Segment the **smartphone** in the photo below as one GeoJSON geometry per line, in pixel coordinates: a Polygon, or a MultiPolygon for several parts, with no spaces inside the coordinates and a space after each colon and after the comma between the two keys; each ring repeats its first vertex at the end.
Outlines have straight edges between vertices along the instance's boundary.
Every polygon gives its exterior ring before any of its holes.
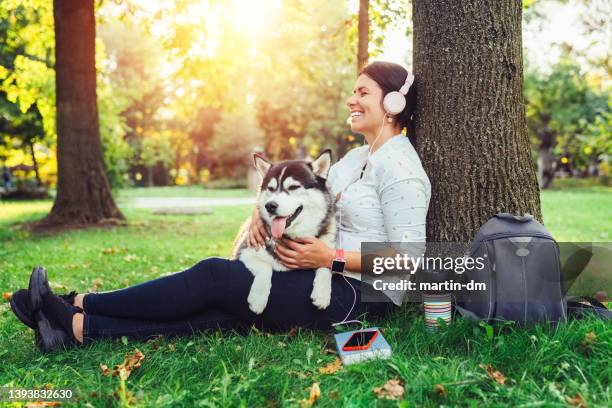
{"type": "Polygon", "coordinates": [[[345,343],[342,348],[343,351],[348,351],[365,350],[369,349],[376,338],[378,334],[378,330],[370,330],[368,331],[358,331],[352,334],[350,338],[345,343]]]}

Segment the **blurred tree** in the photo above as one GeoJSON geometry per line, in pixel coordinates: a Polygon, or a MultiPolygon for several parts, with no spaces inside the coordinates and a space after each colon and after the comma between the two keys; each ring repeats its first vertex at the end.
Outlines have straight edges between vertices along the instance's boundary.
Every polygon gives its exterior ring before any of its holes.
{"type": "Polygon", "coordinates": [[[597,117],[608,111],[608,94],[590,85],[580,66],[566,53],[562,59],[552,67],[551,73],[546,74],[528,71],[525,77],[525,97],[527,122],[533,145],[537,150],[540,180],[540,186],[545,189],[551,185],[554,174],[554,165],[557,157],[563,155],[571,160],[573,167],[585,169],[604,152],[597,143],[590,143],[587,134],[596,137],[587,130],[597,117]]]}
{"type": "Polygon", "coordinates": [[[539,193],[535,170],[530,154],[523,99],[523,71],[521,26],[522,2],[478,1],[463,1],[460,7],[448,0],[414,0],[414,68],[418,90],[416,125],[418,148],[425,169],[432,183],[432,195],[427,218],[427,240],[436,242],[469,242],[478,228],[496,213],[505,212],[516,214],[530,213],[541,220],[539,193]]]}
{"type": "Polygon", "coordinates": [[[72,0],[54,0],[56,93],[58,145],[57,149],[58,163],[58,179],[57,194],[51,212],[39,223],[39,227],[52,227],[66,225],[91,225],[110,219],[124,219],[114,202],[105,170],[100,135],[96,91],[95,46],[95,24],[93,0],[88,1],[72,0]]]}
{"type": "Polygon", "coordinates": [[[248,169],[253,165],[252,155],[255,149],[261,146],[263,136],[263,132],[259,127],[254,116],[247,114],[226,114],[222,116],[220,121],[214,126],[214,135],[211,141],[210,149],[214,154],[214,162],[211,173],[217,179],[221,178],[242,179],[246,178],[248,169]]]}
{"type": "Polygon", "coordinates": [[[369,20],[369,0],[359,0],[358,27],[357,73],[361,72],[364,66],[367,65],[369,56],[368,52],[369,34],[370,27],[369,20]]]}
{"type": "Polygon", "coordinates": [[[40,113],[34,104],[23,114],[16,105],[4,99],[0,99],[0,144],[6,144],[6,141],[13,139],[18,139],[21,149],[28,150],[33,164],[37,186],[41,186],[42,184],[39,172],[38,162],[36,156],[35,143],[44,138],[44,132],[42,128],[42,119],[40,113]]]}
{"type": "Polygon", "coordinates": [[[171,140],[167,132],[148,134],[142,141],[142,149],[140,155],[140,162],[147,168],[147,182],[148,186],[153,186],[154,184],[153,174],[156,166],[160,166],[168,170],[172,165],[175,158],[174,155],[174,150],[171,144],[171,140]]]}

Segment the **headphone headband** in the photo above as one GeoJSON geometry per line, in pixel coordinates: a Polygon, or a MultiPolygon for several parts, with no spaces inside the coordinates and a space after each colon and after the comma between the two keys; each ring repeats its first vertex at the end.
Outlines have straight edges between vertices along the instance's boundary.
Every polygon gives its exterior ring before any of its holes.
{"type": "Polygon", "coordinates": [[[404,95],[406,95],[409,89],[413,83],[415,78],[413,74],[409,72],[408,72],[405,83],[404,84],[400,89],[399,92],[403,94],[404,95]]]}

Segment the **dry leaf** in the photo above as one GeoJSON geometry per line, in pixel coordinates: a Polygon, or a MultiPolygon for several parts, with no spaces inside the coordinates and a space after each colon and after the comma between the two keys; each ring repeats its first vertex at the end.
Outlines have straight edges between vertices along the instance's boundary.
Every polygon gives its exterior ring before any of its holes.
{"type": "Polygon", "coordinates": [[[298,328],[294,326],[295,327],[292,327],[286,337],[286,340],[291,339],[292,339],[296,336],[298,332],[298,328]]]}
{"type": "Polygon", "coordinates": [[[108,376],[112,374],[111,370],[109,369],[107,365],[103,364],[100,364],[100,367],[104,376],[108,376]]]}
{"type": "Polygon", "coordinates": [[[400,384],[399,380],[393,379],[387,382],[383,387],[377,387],[373,389],[374,393],[376,394],[378,398],[391,399],[398,399],[404,396],[405,390],[404,386],[400,384]]]}
{"type": "Polygon", "coordinates": [[[319,388],[319,383],[313,383],[313,384],[310,390],[309,399],[307,400],[304,399],[300,401],[300,406],[303,408],[309,407],[313,405],[316,401],[320,399],[321,395],[320,386],[319,388]]]}
{"type": "Polygon", "coordinates": [[[502,373],[498,371],[494,371],[494,370],[490,364],[481,364],[478,366],[484,369],[485,369],[489,377],[496,381],[498,383],[503,385],[505,382],[505,377],[502,373]]]}
{"type": "Polygon", "coordinates": [[[2,294],[2,298],[6,301],[9,301],[11,299],[12,295],[12,293],[10,292],[5,292],[2,294]]]}
{"type": "Polygon", "coordinates": [[[340,359],[341,358],[336,357],[335,361],[328,364],[324,367],[319,368],[319,373],[324,374],[333,374],[335,373],[342,368],[342,363],[340,359]]]}
{"type": "Polygon", "coordinates": [[[444,396],[446,396],[446,391],[443,385],[441,384],[435,384],[434,389],[437,395],[444,396]]]}
{"type": "Polygon", "coordinates": [[[163,338],[163,336],[162,335],[158,335],[146,341],[151,345],[151,351],[156,351],[159,349],[161,341],[163,338]]]}
{"type": "Polygon", "coordinates": [[[26,403],[25,407],[27,408],[34,407],[39,407],[56,406],[60,406],[61,403],[57,401],[31,401],[26,403]]]}
{"type": "Polygon", "coordinates": [[[585,346],[590,346],[595,344],[597,339],[597,338],[596,334],[592,331],[586,333],[583,342],[582,340],[582,345],[585,346]]]}
{"type": "Polygon", "coordinates": [[[102,279],[98,278],[97,278],[92,281],[92,285],[90,289],[88,290],[91,292],[97,292],[99,288],[103,285],[103,283],[102,279]]]}
{"type": "Polygon", "coordinates": [[[116,253],[121,252],[122,249],[117,247],[108,247],[110,248],[106,248],[101,251],[104,255],[112,254],[116,253]]]}
{"type": "Polygon", "coordinates": [[[576,406],[579,408],[586,408],[586,405],[581,395],[580,394],[576,394],[573,398],[571,397],[566,397],[566,402],[571,405],[576,406]]]}
{"type": "Polygon", "coordinates": [[[108,375],[117,376],[124,380],[127,380],[133,370],[140,367],[143,360],[145,356],[140,350],[136,349],[131,353],[127,353],[123,363],[115,366],[113,370],[109,370],[107,366],[102,364],[100,365],[103,375],[108,376],[108,375]]]}

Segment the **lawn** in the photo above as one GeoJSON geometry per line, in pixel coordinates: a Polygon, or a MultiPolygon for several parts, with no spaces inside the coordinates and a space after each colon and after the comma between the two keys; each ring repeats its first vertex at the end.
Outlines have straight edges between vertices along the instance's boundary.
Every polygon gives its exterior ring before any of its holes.
{"type": "MultiPolygon", "coordinates": [[[[335,360],[328,334],[303,330],[273,335],[253,330],[247,337],[234,333],[209,332],[188,337],[154,342],[137,342],[124,338],[44,356],[33,347],[33,333],[14,317],[6,301],[0,301],[0,386],[72,388],[76,396],[74,406],[295,406],[308,397],[312,383],[320,383],[321,397],[316,406],[398,406],[565,406],[579,395],[587,406],[612,406],[611,380],[612,376],[612,328],[598,320],[574,321],[554,329],[537,326],[526,330],[511,325],[495,330],[460,320],[432,335],[425,330],[421,315],[411,308],[402,308],[380,324],[394,351],[393,359],[348,366],[331,375],[318,370],[335,360]],[[137,347],[146,357],[121,388],[120,378],[103,376],[100,363],[112,367],[137,347]],[[406,389],[404,401],[379,400],[372,389],[383,386],[389,379],[399,379],[406,389]],[[489,364],[506,377],[503,385],[489,377],[482,364],[489,364]]],[[[55,235],[31,235],[19,229],[17,223],[41,217],[50,209],[50,201],[0,203],[0,292],[12,292],[26,285],[31,267],[40,263],[48,269],[52,286],[60,293],[67,290],[110,290],[185,268],[205,257],[228,256],[237,227],[251,210],[248,206],[214,207],[214,215],[188,216],[159,216],[129,206],[130,199],[158,194],[193,197],[249,197],[246,191],[206,192],[186,188],[150,190],[136,189],[119,192],[119,201],[130,222],[128,227],[67,232],[55,235]]],[[[574,188],[545,192],[541,198],[545,223],[559,241],[609,241],[612,228],[612,188],[574,188]]]]}

